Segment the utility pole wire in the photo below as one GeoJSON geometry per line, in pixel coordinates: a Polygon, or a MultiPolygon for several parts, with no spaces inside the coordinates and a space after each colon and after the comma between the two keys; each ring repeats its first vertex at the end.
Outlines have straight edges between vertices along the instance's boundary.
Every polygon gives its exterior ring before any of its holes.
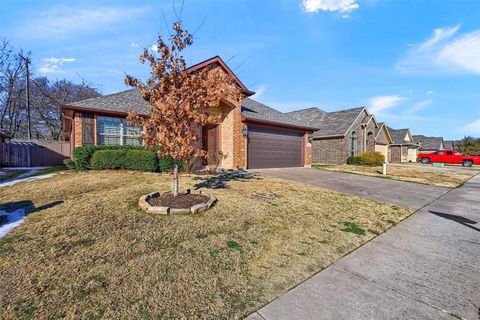
{"type": "Polygon", "coordinates": [[[30,89],[29,80],[30,75],[29,74],[29,65],[31,62],[29,58],[19,54],[19,57],[25,61],[26,69],[26,93],[27,113],[27,122],[28,140],[32,140],[31,125],[30,104],[30,100],[29,93],[30,89]]]}

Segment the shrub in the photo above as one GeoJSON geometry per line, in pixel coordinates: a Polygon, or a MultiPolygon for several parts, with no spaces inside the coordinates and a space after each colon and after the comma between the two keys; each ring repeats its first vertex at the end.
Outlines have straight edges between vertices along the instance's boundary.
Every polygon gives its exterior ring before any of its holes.
{"type": "Polygon", "coordinates": [[[90,162],[93,155],[96,151],[103,150],[145,150],[144,146],[123,146],[117,145],[119,146],[101,145],[85,145],[78,147],[74,148],[73,153],[74,160],[76,164],[76,170],[85,170],[90,169],[90,162]]]}
{"type": "Polygon", "coordinates": [[[145,171],[153,172],[158,171],[159,164],[158,163],[158,158],[155,152],[149,150],[143,149],[145,150],[127,150],[124,161],[124,167],[125,169],[145,171]]]}
{"type": "Polygon", "coordinates": [[[96,146],[92,145],[85,145],[83,146],[74,148],[73,153],[73,155],[77,171],[78,170],[86,170],[90,168],[90,160],[96,150],[96,146]]]}
{"type": "Polygon", "coordinates": [[[359,156],[350,156],[347,160],[347,164],[352,165],[356,165],[360,164],[360,160],[359,156]]]}
{"type": "Polygon", "coordinates": [[[91,158],[90,164],[92,169],[96,170],[109,169],[120,169],[125,167],[125,163],[127,150],[123,149],[112,150],[99,150],[95,152],[91,158]]]}
{"type": "Polygon", "coordinates": [[[359,156],[359,162],[361,165],[374,166],[380,166],[385,162],[385,158],[380,152],[374,151],[370,151],[365,153],[364,153],[359,156]]]}
{"type": "Polygon", "coordinates": [[[74,161],[70,159],[65,159],[63,160],[63,164],[67,169],[71,170],[76,169],[76,165],[75,161],[74,161]]]}
{"type": "Polygon", "coordinates": [[[159,170],[163,172],[165,171],[169,171],[173,170],[174,164],[173,159],[169,157],[163,157],[159,159],[159,170]]]}

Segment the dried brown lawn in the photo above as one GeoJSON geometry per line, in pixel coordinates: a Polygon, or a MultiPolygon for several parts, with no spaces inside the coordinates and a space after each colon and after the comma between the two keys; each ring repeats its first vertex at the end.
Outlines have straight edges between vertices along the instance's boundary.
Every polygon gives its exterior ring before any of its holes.
{"type": "MultiPolygon", "coordinates": [[[[218,197],[218,203],[204,214],[181,216],[157,216],[140,211],[137,206],[139,196],[153,191],[168,189],[172,179],[168,176],[110,171],[106,172],[68,173],[51,179],[21,184],[2,189],[0,195],[1,208],[14,208],[17,202],[28,200],[37,208],[59,201],[64,202],[29,214],[25,222],[0,241],[0,317],[4,319],[31,318],[107,318],[111,319],[164,318],[241,318],[369,240],[411,214],[410,210],[291,182],[263,177],[226,181],[226,188],[208,191],[218,197]],[[351,222],[365,231],[365,235],[342,231],[345,222],[351,222]]],[[[183,186],[192,186],[200,181],[190,177],[182,177],[183,186]]]]}
{"type": "Polygon", "coordinates": [[[382,175],[382,167],[376,167],[353,165],[336,165],[334,166],[321,166],[320,169],[345,172],[392,179],[395,180],[406,181],[442,187],[454,188],[460,186],[467,180],[471,178],[474,174],[466,173],[461,173],[450,171],[435,170],[426,168],[422,168],[396,166],[388,166],[386,177],[382,175]]]}

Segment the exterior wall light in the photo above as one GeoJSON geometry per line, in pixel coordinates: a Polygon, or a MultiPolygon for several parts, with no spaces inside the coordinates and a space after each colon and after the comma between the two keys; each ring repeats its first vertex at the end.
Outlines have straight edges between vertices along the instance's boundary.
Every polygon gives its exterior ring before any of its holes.
{"type": "Polygon", "coordinates": [[[246,126],[242,129],[242,133],[243,137],[248,137],[248,128],[246,126]]]}

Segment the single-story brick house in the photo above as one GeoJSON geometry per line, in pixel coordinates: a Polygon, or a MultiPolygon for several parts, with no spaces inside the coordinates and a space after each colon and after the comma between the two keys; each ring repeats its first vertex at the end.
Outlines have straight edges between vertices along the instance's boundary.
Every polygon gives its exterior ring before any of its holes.
{"type": "MultiPolygon", "coordinates": [[[[244,168],[291,167],[307,166],[311,164],[311,146],[308,140],[309,135],[314,131],[316,127],[304,124],[281,112],[249,98],[254,92],[248,90],[245,86],[224,62],[217,56],[188,68],[188,72],[194,72],[202,68],[219,69],[231,75],[244,95],[244,99],[239,103],[234,103],[230,101],[222,101],[219,106],[209,109],[209,112],[217,115],[217,121],[205,127],[196,129],[198,132],[199,142],[209,155],[209,164],[213,164],[220,151],[225,155],[225,159],[220,160],[220,167],[225,169],[244,168]]],[[[142,129],[129,126],[126,120],[127,115],[133,111],[141,115],[149,116],[149,103],[144,99],[136,88],[108,95],[79,101],[61,106],[65,139],[71,143],[71,149],[86,144],[133,145],[141,143],[139,139],[142,129]]]]}
{"type": "Polygon", "coordinates": [[[375,151],[380,152],[385,157],[385,161],[390,162],[390,146],[393,142],[389,131],[387,126],[382,122],[377,124],[379,126],[376,128],[375,135],[375,151]]]}
{"type": "Polygon", "coordinates": [[[438,151],[436,150],[441,150],[445,149],[444,144],[443,137],[429,137],[422,135],[413,135],[413,138],[416,143],[419,144],[420,148],[419,147],[419,152],[428,153],[432,153],[438,151]]]}
{"type": "Polygon", "coordinates": [[[394,142],[390,145],[390,162],[417,162],[417,157],[419,145],[414,142],[413,138],[409,129],[408,128],[402,129],[394,129],[388,126],[387,128],[394,142]]]}
{"type": "Polygon", "coordinates": [[[356,155],[369,151],[375,150],[376,142],[375,140],[376,132],[379,126],[374,116],[370,114],[365,107],[361,107],[333,112],[327,112],[315,107],[286,113],[308,126],[319,128],[311,135],[312,151],[312,158],[314,163],[337,164],[346,163],[349,156],[356,155]]]}

